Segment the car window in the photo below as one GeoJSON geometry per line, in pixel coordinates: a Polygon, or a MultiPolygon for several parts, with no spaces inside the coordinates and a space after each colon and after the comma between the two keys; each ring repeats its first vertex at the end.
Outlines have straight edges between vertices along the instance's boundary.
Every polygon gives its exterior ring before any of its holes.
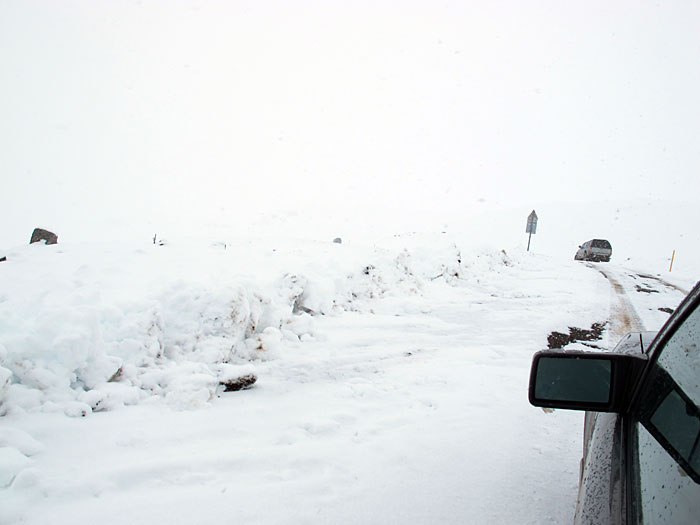
{"type": "Polygon", "coordinates": [[[700,310],[696,307],[665,344],[648,378],[638,414],[639,422],[638,426],[639,494],[644,522],[657,523],[694,523],[700,514],[700,410],[698,406],[700,399],[700,310]]]}
{"type": "Polygon", "coordinates": [[[700,399],[700,353],[698,347],[700,343],[700,308],[696,308],[673,335],[658,358],[658,362],[673,378],[680,388],[684,392],[697,404],[700,399]]]}
{"type": "Polygon", "coordinates": [[[694,523],[700,514],[700,487],[681,469],[677,463],[650,433],[642,426],[638,424],[638,439],[640,479],[640,497],[642,518],[644,523],[671,524],[694,523]]]}

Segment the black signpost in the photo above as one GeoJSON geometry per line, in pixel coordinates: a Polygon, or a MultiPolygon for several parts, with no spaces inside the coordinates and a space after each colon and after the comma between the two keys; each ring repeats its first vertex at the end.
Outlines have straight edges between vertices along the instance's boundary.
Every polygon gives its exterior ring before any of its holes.
{"type": "Polygon", "coordinates": [[[534,209],[528,217],[526,229],[526,233],[529,233],[528,244],[527,251],[529,251],[531,238],[532,234],[536,234],[537,224],[538,218],[534,209]]]}

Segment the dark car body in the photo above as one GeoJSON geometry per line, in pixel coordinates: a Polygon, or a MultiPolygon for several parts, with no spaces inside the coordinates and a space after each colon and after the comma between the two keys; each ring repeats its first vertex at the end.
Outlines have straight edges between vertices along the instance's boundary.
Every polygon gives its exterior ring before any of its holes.
{"type": "Polygon", "coordinates": [[[612,247],[608,240],[600,239],[592,239],[580,245],[574,257],[574,260],[578,260],[600,262],[600,261],[609,262],[612,254],[612,247]]]}
{"type": "Polygon", "coordinates": [[[535,354],[531,372],[529,398],[534,406],[585,410],[584,445],[575,523],[608,523],[619,524],[664,523],[682,524],[700,523],[700,366],[700,283],[691,292],[655,337],[649,333],[629,333],[611,352],[543,351],[535,354]]]}

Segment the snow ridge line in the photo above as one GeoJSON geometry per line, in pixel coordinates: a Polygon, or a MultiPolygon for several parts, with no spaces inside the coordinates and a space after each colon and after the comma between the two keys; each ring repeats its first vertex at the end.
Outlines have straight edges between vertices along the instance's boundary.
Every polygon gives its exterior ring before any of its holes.
{"type": "Polygon", "coordinates": [[[63,285],[58,287],[28,279],[17,265],[20,286],[8,292],[0,313],[0,415],[30,411],[64,412],[68,416],[84,417],[90,413],[138,404],[158,396],[177,409],[192,409],[209,403],[232,378],[254,374],[253,363],[274,359],[316,337],[314,319],[316,315],[336,315],[347,311],[371,313],[378,299],[420,296],[429,278],[439,273],[447,286],[465,286],[487,272],[497,272],[512,264],[504,251],[478,250],[463,258],[458,246],[447,240],[443,245],[414,246],[396,251],[376,248],[367,254],[343,253],[354,257],[346,265],[290,263],[292,269],[268,281],[268,267],[261,268],[254,282],[235,273],[210,283],[196,275],[181,274],[148,282],[175,258],[169,252],[139,253],[138,268],[145,275],[139,288],[131,282],[133,269],[108,267],[108,273],[100,269],[105,265],[104,254],[65,250],[61,254],[63,267],[29,252],[25,264],[34,263],[63,285]],[[128,292],[113,292],[125,284],[128,292]]]}

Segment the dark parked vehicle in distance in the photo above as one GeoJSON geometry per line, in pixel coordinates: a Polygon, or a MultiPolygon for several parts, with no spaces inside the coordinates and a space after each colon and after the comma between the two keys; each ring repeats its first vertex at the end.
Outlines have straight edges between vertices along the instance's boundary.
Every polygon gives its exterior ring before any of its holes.
{"type": "Polygon", "coordinates": [[[584,445],[575,523],[653,524],[700,524],[700,366],[700,283],[698,283],[657,334],[643,333],[627,334],[612,352],[542,351],[535,354],[530,375],[529,400],[535,406],[587,411],[584,426],[584,445]]]}
{"type": "Polygon", "coordinates": [[[594,239],[584,243],[580,246],[574,257],[574,260],[578,260],[599,262],[600,261],[609,262],[612,254],[612,247],[608,240],[601,239],[594,239]]]}

